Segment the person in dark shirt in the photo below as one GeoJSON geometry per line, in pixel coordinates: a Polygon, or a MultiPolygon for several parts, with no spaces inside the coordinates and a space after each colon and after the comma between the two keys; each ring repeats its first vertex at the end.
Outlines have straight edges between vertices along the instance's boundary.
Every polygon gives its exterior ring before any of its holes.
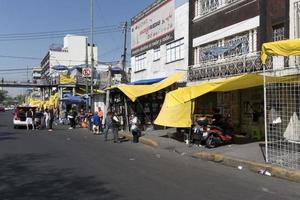
{"type": "Polygon", "coordinates": [[[52,128],[55,115],[54,108],[53,104],[52,106],[51,104],[48,110],[49,116],[49,127],[48,131],[53,131],[53,128],[52,128]]]}

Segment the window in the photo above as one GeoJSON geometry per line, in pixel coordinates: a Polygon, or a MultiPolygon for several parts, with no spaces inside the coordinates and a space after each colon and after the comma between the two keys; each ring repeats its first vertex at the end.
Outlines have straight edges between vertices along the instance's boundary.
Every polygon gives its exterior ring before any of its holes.
{"type": "Polygon", "coordinates": [[[166,62],[169,63],[174,61],[179,60],[184,58],[184,44],[183,39],[181,39],[166,45],[166,62]]]}
{"type": "Polygon", "coordinates": [[[224,52],[224,56],[225,58],[230,57],[235,57],[241,55],[248,54],[249,52],[249,46],[248,41],[249,43],[249,37],[248,33],[243,33],[245,34],[236,35],[233,37],[226,39],[225,38],[224,46],[227,50],[224,52]]]}
{"type": "Polygon", "coordinates": [[[146,54],[141,54],[143,55],[136,56],[135,59],[135,72],[140,71],[146,68],[146,54]]]}
{"type": "Polygon", "coordinates": [[[279,24],[281,25],[273,26],[273,33],[272,38],[273,36],[273,41],[285,40],[283,39],[285,39],[284,32],[285,31],[284,26],[283,24],[279,24]]]}
{"type": "Polygon", "coordinates": [[[209,43],[203,45],[198,47],[194,48],[194,63],[196,64],[200,64],[206,62],[212,62],[225,58],[229,58],[247,54],[249,53],[249,34],[248,32],[244,32],[233,36],[209,43]]]}
{"type": "Polygon", "coordinates": [[[202,16],[211,12],[222,7],[238,2],[240,0],[196,0],[195,3],[195,8],[194,6],[195,12],[195,17],[202,16]]]}
{"type": "Polygon", "coordinates": [[[160,52],[160,48],[156,48],[158,49],[154,49],[154,52],[153,61],[155,61],[159,60],[161,56],[160,52]]]}

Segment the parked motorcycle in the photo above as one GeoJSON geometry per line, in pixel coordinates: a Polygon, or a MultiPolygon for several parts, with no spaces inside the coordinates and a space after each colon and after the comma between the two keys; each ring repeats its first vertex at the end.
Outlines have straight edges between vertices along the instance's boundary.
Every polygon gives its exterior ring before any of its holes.
{"type": "Polygon", "coordinates": [[[221,145],[226,143],[230,143],[233,139],[231,135],[232,133],[233,132],[229,133],[227,132],[232,130],[225,130],[222,128],[214,125],[210,125],[205,117],[202,117],[196,120],[196,124],[193,128],[193,136],[192,134],[193,143],[204,144],[208,148],[214,148],[221,145]]]}

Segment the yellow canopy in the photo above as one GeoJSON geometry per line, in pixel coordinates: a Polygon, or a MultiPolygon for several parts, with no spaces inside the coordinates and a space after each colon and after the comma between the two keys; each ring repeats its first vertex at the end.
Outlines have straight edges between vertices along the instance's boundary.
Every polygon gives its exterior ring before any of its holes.
{"type": "MultiPolygon", "coordinates": [[[[86,89],[84,88],[76,88],[76,90],[75,94],[79,96],[85,95],[86,93],[86,89]]],[[[94,90],[94,94],[104,94],[105,92],[105,91],[98,89],[94,89],[93,92],[94,90]]]]}
{"type": "Polygon", "coordinates": [[[223,92],[228,91],[248,88],[263,85],[263,76],[255,74],[245,74],[238,76],[229,78],[221,81],[213,82],[208,82],[197,85],[180,88],[176,90],[169,92],[166,96],[164,103],[160,112],[154,123],[158,125],[166,126],[171,127],[190,127],[192,123],[191,120],[191,114],[193,113],[193,109],[191,109],[191,100],[210,92],[223,92]]]}
{"type": "Polygon", "coordinates": [[[283,56],[300,55],[300,39],[292,39],[290,40],[285,40],[273,42],[265,43],[262,45],[261,60],[263,64],[266,64],[266,62],[268,55],[283,56]]]}
{"type": "Polygon", "coordinates": [[[123,84],[115,86],[108,88],[109,89],[117,88],[121,90],[124,94],[134,102],[138,97],[158,91],[171,85],[182,78],[183,77],[183,73],[182,72],[178,72],[168,78],[163,80],[163,81],[150,85],[127,85],[123,84]]]}
{"type": "Polygon", "coordinates": [[[75,78],[73,76],[60,74],[59,77],[59,83],[62,84],[74,84],[75,82],[75,78]]]}
{"type": "Polygon", "coordinates": [[[38,99],[29,98],[29,105],[33,107],[37,107],[42,108],[43,104],[43,101],[38,99]]]}

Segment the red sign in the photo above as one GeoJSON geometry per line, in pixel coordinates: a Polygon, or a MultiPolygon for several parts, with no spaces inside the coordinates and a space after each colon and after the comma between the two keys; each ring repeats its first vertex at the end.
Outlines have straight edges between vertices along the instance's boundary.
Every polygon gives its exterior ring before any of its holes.
{"type": "Polygon", "coordinates": [[[85,77],[91,77],[91,68],[83,68],[82,71],[82,76],[85,77]]]}

